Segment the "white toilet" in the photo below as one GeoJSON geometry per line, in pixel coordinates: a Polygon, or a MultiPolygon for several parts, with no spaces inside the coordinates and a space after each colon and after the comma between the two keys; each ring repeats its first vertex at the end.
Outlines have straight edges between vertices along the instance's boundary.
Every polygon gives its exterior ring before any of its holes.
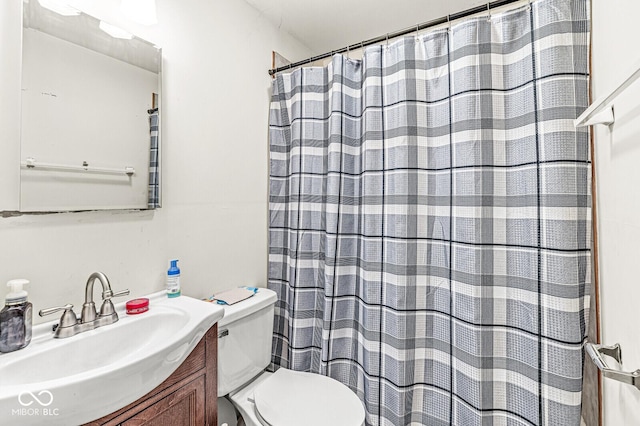
{"type": "Polygon", "coordinates": [[[298,372],[282,368],[271,374],[265,370],[271,360],[274,308],[276,293],[261,287],[256,294],[248,299],[226,307],[224,316],[218,323],[218,397],[227,397],[241,414],[247,426],[325,426],[329,425],[344,426],[362,426],[365,420],[364,406],[354,392],[338,381],[318,374],[298,372]]]}

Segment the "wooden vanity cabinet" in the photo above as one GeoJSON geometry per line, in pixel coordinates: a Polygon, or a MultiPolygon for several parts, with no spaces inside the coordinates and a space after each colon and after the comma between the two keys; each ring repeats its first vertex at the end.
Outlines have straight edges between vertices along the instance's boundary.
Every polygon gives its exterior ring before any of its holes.
{"type": "Polygon", "coordinates": [[[160,385],[144,396],[131,404],[115,412],[86,424],[93,426],[103,425],[114,426],[139,426],[143,425],[156,426],[217,426],[217,325],[216,323],[205,335],[196,347],[176,371],[160,385]]]}

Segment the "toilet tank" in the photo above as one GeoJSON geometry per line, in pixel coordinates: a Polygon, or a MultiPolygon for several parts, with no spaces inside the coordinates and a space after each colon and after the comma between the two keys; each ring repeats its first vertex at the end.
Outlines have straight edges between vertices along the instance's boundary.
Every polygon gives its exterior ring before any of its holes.
{"type": "Polygon", "coordinates": [[[224,306],[224,316],[218,323],[218,397],[224,396],[246,384],[263,371],[271,361],[271,356],[274,310],[276,295],[274,291],[264,288],[259,288],[256,294],[247,299],[229,306],[224,306]]]}

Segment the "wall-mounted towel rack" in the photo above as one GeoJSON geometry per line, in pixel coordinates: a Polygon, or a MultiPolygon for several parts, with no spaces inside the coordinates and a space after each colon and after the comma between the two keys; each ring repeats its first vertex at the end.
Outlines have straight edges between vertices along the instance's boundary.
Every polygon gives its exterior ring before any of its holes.
{"type": "Polygon", "coordinates": [[[602,355],[611,356],[618,364],[622,364],[621,346],[618,344],[611,346],[607,346],[591,343],[586,343],[585,348],[586,352],[594,363],[602,373],[605,378],[610,378],[633,386],[640,390],[640,368],[632,372],[628,372],[610,368],[602,355]]]}
{"type": "Polygon", "coordinates": [[[611,125],[615,122],[615,118],[613,108],[610,104],[618,95],[624,91],[640,77],[640,62],[638,62],[634,68],[634,71],[619,84],[608,94],[598,99],[583,112],[574,122],[575,128],[599,124],[611,125]]]}
{"type": "Polygon", "coordinates": [[[90,166],[86,161],[81,165],[66,165],[40,162],[29,156],[26,160],[21,162],[21,167],[29,169],[36,169],[34,168],[55,170],[74,171],[96,173],[121,174],[125,174],[128,176],[135,174],[135,168],[131,167],[117,168],[107,168],[90,166]]]}

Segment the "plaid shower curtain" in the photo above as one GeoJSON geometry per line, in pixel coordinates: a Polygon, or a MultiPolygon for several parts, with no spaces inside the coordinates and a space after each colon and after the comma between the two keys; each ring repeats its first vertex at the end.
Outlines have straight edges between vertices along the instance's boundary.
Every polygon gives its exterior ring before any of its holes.
{"type": "Polygon", "coordinates": [[[274,78],[270,114],[270,166],[269,287],[278,293],[273,345],[273,365],[328,375],[348,385],[364,401],[367,425],[579,425],[583,359],[582,346],[586,333],[590,270],[590,162],[588,130],[576,130],[571,122],[588,106],[588,55],[589,23],[588,0],[541,0],[492,17],[471,18],[452,27],[366,49],[362,61],[336,55],[327,67],[305,68],[274,78]]]}

